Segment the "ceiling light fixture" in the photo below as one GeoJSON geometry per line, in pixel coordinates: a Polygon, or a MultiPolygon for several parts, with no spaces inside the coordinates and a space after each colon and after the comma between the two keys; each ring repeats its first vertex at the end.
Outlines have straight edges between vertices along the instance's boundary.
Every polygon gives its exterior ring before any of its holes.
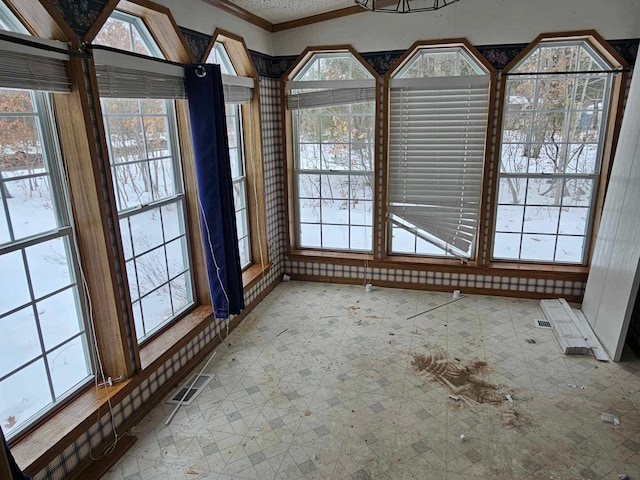
{"type": "Polygon", "coordinates": [[[437,10],[460,0],[355,0],[356,4],[364,8],[373,12],[392,13],[398,13],[402,14],[437,10]]]}

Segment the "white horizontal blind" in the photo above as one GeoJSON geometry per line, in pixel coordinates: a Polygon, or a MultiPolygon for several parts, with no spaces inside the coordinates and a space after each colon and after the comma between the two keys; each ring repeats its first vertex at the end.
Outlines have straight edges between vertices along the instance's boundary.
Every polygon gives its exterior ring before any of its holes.
{"type": "Polygon", "coordinates": [[[446,77],[393,80],[391,84],[389,154],[389,215],[396,225],[413,225],[442,248],[453,247],[456,254],[467,258],[473,255],[481,195],[486,136],[489,108],[489,76],[446,77]]]}
{"type": "MultiPolygon", "coordinates": [[[[26,45],[14,44],[10,41],[1,41],[0,46],[0,88],[16,88],[41,91],[67,93],[71,91],[71,83],[66,72],[67,55],[62,53],[50,52],[26,45]]],[[[63,49],[67,48],[66,44],[59,44],[63,49]]],[[[16,37],[27,37],[17,34],[12,34],[16,37]]]]}
{"type": "Polygon", "coordinates": [[[101,97],[118,98],[153,98],[157,99],[186,98],[184,78],[175,76],[108,65],[96,65],[96,73],[101,97]]]}
{"type": "Polygon", "coordinates": [[[291,94],[287,95],[287,106],[289,110],[294,110],[308,108],[315,108],[336,105],[341,105],[376,101],[375,80],[370,79],[364,80],[303,81],[287,82],[287,91],[299,89],[311,89],[318,88],[318,91],[291,94]]]}
{"type": "Polygon", "coordinates": [[[249,77],[244,77],[222,74],[225,103],[238,104],[250,103],[253,99],[254,93],[254,79],[249,77]]]}

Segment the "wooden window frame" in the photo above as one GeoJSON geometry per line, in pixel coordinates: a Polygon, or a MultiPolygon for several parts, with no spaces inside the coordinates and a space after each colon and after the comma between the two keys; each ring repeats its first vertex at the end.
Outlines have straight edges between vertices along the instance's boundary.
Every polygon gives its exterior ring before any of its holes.
{"type": "Polygon", "coordinates": [[[600,177],[592,214],[593,214],[590,237],[586,239],[589,245],[585,253],[586,261],[584,265],[579,265],[556,262],[539,262],[508,260],[497,260],[492,258],[495,226],[495,207],[498,196],[498,184],[503,127],[502,125],[505,108],[506,82],[503,77],[500,87],[494,152],[493,165],[493,175],[491,181],[491,196],[490,203],[491,213],[489,220],[488,238],[483,261],[485,265],[498,268],[528,268],[534,270],[565,270],[569,272],[577,270],[588,272],[596,240],[611,168],[617,145],[624,105],[624,90],[627,84],[629,65],[613,47],[595,30],[542,33],[517,56],[504,67],[503,73],[509,73],[541,43],[551,43],[565,40],[572,41],[583,40],[612,65],[613,69],[619,69],[621,73],[613,75],[609,100],[609,112],[606,119],[607,125],[602,138],[602,153],[600,177]]]}
{"type": "Polygon", "coordinates": [[[244,156],[247,191],[247,204],[249,223],[250,251],[252,263],[243,270],[243,287],[248,289],[255,285],[268,271],[270,267],[266,229],[266,222],[263,157],[259,77],[243,38],[225,30],[217,28],[214,32],[210,42],[203,56],[203,61],[208,58],[215,44],[219,42],[224,46],[238,76],[247,77],[254,79],[254,91],[253,100],[249,103],[240,105],[244,156]]]}
{"type": "Polygon", "coordinates": [[[285,184],[284,194],[286,198],[285,209],[286,227],[285,231],[287,254],[290,259],[304,261],[312,261],[322,259],[328,259],[329,263],[356,262],[361,265],[380,257],[378,240],[380,229],[385,227],[379,223],[379,200],[378,187],[382,173],[379,164],[380,131],[378,124],[380,109],[380,76],[370,64],[350,45],[331,45],[329,46],[315,46],[307,47],[297,58],[281,78],[280,83],[281,113],[285,184]],[[374,129],[374,142],[373,161],[374,165],[373,180],[374,189],[372,203],[372,252],[363,252],[337,251],[327,249],[301,248],[297,246],[296,198],[294,198],[295,150],[293,131],[293,113],[287,109],[286,100],[287,95],[286,83],[292,80],[311,59],[314,55],[327,53],[349,53],[370,73],[375,82],[374,129]]]}

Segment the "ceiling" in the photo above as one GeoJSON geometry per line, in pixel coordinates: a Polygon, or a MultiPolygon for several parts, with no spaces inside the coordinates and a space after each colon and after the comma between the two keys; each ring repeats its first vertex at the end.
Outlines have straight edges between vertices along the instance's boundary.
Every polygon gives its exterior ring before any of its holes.
{"type": "Polygon", "coordinates": [[[339,9],[354,6],[354,0],[245,0],[228,0],[232,3],[264,19],[273,24],[277,24],[339,9]]]}

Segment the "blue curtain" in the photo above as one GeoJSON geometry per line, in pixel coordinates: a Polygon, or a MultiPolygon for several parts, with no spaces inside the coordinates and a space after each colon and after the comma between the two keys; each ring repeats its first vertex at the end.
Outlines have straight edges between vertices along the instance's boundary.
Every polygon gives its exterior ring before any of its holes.
{"type": "Polygon", "coordinates": [[[2,438],[3,447],[9,464],[11,475],[11,479],[6,480],[31,480],[31,477],[23,473],[15,461],[15,460],[10,451],[1,428],[0,429],[0,435],[2,438]]]}
{"type": "Polygon", "coordinates": [[[244,300],[241,268],[240,264],[228,143],[222,79],[219,65],[188,66],[185,70],[187,95],[189,104],[200,204],[200,209],[210,290],[216,318],[228,318],[230,314],[238,314],[244,307],[244,300]]]}

